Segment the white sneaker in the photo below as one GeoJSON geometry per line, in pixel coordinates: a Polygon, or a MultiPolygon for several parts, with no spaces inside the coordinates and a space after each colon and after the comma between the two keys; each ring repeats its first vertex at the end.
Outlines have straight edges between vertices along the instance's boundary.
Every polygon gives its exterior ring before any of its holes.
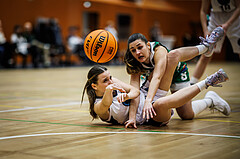
{"type": "Polygon", "coordinates": [[[208,57],[212,56],[214,47],[215,47],[217,42],[222,39],[222,38],[224,35],[224,31],[222,27],[218,27],[216,28],[211,32],[210,36],[207,36],[206,39],[202,37],[198,37],[200,38],[202,42],[199,44],[202,44],[206,46],[207,48],[208,46],[208,51],[207,49],[206,53],[203,54],[207,57],[208,57]]]}
{"type": "Polygon", "coordinates": [[[212,106],[210,106],[210,109],[212,110],[216,109],[214,110],[217,110],[223,114],[227,116],[230,114],[231,110],[231,109],[228,103],[223,99],[216,93],[214,91],[210,91],[206,93],[205,98],[210,98],[213,102],[212,106]]]}

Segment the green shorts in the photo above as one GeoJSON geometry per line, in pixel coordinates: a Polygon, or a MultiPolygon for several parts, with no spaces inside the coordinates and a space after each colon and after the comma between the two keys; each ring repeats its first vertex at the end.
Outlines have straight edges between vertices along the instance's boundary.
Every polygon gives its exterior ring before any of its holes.
{"type": "Polygon", "coordinates": [[[187,63],[183,62],[179,62],[178,65],[175,70],[172,81],[172,84],[186,82],[190,81],[188,69],[187,67],[187,63]]]}

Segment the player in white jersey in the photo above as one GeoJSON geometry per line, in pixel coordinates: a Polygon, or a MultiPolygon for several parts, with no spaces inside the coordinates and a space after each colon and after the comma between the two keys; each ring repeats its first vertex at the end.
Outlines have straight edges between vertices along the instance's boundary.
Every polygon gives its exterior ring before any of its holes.
{"type": "MultiPolygon", "coordinates": [[[[240,57],[240,0],[203,0],[202,3],[200,14],[201,21],[202,27],[204,34],[205,37],[210,34],[211,31],[218,26],[222,26],[224,30],[225,34],[228,38],[230,42],[233,49],[233,52],[239,54],[239,59],[240,57]],[[210,10],[210,18],[208,24],[207,21],[207,15],[210,10]]],[[[194,72],[192,77],[191,78],[191,83],[195,83],[200,79],[204,72],[208,63],[210,62],[212,54],[208,54],[210,55],[201,55],[201,56],[197,64],[194,72]]],[[[216,46],[212,53],[214,52],[218,53],[222,51],[221,50],[224,42],[224,37],[218,42],[217,42],[216,46]]]]}
{"type": "MultiPolygon", "coordinates": [[[[176,108],[180,106],[197,95],[201,90],[205,89],[209,86],[216,86],[218,83],[225,82],[228,78],[226,74],[223,70],[220,70],[206,79],[192,86],[187,87],[182,89],[175,93],[168,96],[156,99],[156,101],[153,101],[153,106],[157,114],[154,118],[147,120],[143,115],[143,108],[145,100],[144,92],[140,91],[134,87],[119,80],[111,76],[110,72],[103,66],[98,65],[92,67],[88,73],[88,78],[83,91],[82,102],[83,100],[85,90],[88,96],[90,107],[90,113],[94,119],[100,117],[101,120],[115,124],[126,124],[125,127],[132,127],[137,128],[136,124],[151,124],[160,126],[167,124],[173,114],[172,108],[176,108]],[[140,102],[136,104],[138,97],[140,102]]],[[[230,108],[226,101],[225,101],[214,92],[210,90],[206,95],[204,101],[202,101],[207,107],[211,107],[215,109],[221,110],[225,115],[229,115],[230,111],[230,108]]]]}

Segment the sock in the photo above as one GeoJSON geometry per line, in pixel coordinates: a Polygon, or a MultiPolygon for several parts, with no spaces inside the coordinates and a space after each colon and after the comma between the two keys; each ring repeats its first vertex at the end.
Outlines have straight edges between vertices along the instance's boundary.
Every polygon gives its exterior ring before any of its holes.
{"type": "Polygon", "coordinates": [[[196,84],[198,81],[198,79],[196,77],[192,76],[190,80],[191,85],[192,84],[196,84]]]}
{"type": "Polygon", "coordinates": [[[204,89],[208,88],[207,87],[205,80],[203,80],[197,83],[196,84],[200,90],[201,91],[204,89]]]}
{"type": "Polygon", "coordinates": [[[199,56],[200,55],[204,53],[208,50],[208,46],[207,48],[205,45],[198,45],[196,46],[199,52],[199,56]]]}
{"type": "Polygon", "coordinates": [[[206,109],[212,105],[212,100],[207,98],[203,99],[194,101],[192,101],[192,109],[194,113],[194,117],[195,116],[199,114],[206,109]]]}

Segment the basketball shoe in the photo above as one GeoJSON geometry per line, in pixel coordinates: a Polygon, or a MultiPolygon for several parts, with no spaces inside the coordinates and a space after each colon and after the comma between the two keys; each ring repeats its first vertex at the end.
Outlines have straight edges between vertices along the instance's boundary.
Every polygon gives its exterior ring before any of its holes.
{"type": "Polygon", "coordinates": [[[209,108],[214,111],[215,110],[216,110],[227,116],[230,114],[231,110],[231,109],[228,103],[223,99],[216,93],[214,91],[210,91],[206,93],[205,98],[211,99],[212,100],[212,104],[209,108]]]}
{"type": "Polygon", "coordinates": [[[208,57],[212,56],[214,47],[215,47],[217,42],[224,36],[224,31],[222,27],[218,27],[216,28],[211,32],[210,36],[207,35],[206,39],[202,37],[199,37],[201,41],[200,45],[201,44],[202,44],[206,46],[207,48],[208,46],[208,50],[203,54],[207,57],[208,57]]]}
{"type": "Polygon", "coordinates": [[[222,87],[222,85],[218,83],[221,83],[227,81],[229,79],[227,75],[224,71],[223,69],[219,69],[219,70],[205,79],[205,82],[207,87],[211,86],[216,87],[222,87]]]}

